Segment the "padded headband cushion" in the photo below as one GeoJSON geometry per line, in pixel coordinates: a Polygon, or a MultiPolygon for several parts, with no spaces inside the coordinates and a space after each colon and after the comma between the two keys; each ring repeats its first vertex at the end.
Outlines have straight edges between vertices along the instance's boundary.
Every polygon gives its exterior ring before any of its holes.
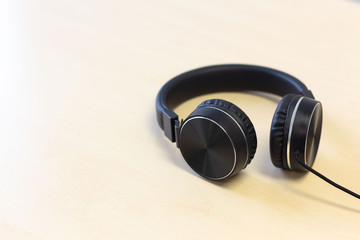
{"type": "Polygon", "coordinates": [[[231,115],[240,125],[244,131],[245,135],[246,135],[247,139],[249,139],[248,145],[249,151],[249,156],[247,164],[249,164],[253,158],[257,147],[257,142],[256,133],[253,125],[249,118],[240,108],[233,104],[227,101],[219,99],[210,99],[212,100],[207,100],[201,103],[198,107],[199,108],[210,106],[211,107],[216,107],[221,109],[231,115]]]}
{"type": "Polygon", "coordinates": [[[270,139],[270,152],[271,158],[273,165],[279,168],[287,168],[287,166],[284,162],[286,158],[286,151],[289,126],[291,114],[290,115],[292,103],[301,96],[293,94],[286,94],[280,102],[275,112],[272,122],[271,126],[270,139]]]}

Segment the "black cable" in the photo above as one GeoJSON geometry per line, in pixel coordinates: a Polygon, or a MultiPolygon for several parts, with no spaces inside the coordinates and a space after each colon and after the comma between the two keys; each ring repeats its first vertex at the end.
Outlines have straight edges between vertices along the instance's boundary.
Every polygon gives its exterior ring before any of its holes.
{"type": "Polygon", "coordinates": [[[320,173],[308,166],[303,162],[300,159],[299,155],[299,151],[298,150],[294,152],[294,154],[295,158],[299,164],[300,164],[306,169],[312,173],[316,175],[328,183],[337,188],[359,199],[360,199],[360,195],[338,184],[334,182],[320,173]]]}

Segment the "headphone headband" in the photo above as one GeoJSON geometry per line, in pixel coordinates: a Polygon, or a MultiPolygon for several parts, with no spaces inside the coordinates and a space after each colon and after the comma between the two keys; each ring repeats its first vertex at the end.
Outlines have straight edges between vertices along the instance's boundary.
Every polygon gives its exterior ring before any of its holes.
{"type": "Polygon", "coordinates": [[[312,94],[302,82],[289,74],[273,69],[259,66],[236,64],[228,65],[217,65],[200,68],[186,72],[175,77],[167,82],[160,90],[156,99],[156,110],[158,125],[165,131],[165,135],[172,141],[175,142],[175,129],[178,116],[172,109],[181,103],[196,96],[216,92],[243,91],[258,91],[270,93],[281,96],[291,93],[302,95],[307,97],[314,98],[312,94]]]}

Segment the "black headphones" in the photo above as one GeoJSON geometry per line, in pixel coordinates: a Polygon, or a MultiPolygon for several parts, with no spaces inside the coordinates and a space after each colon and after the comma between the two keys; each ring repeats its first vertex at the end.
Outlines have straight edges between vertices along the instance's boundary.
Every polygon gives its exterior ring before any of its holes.
{"type": "Polygon", "coordinates": [[[192,169],[200,175],[208,179],[217,180],[225,179],[235,175],[249,164],[254,156],[257,145],[257,140],[255,130],[249,118],[239,107],[225,100],[213,99],[204,101],[183,121],[179,122],[178,116],[172,109],[184,101],[193,97],[213,92],[236,91],[259,91],[279,95],[283,97],[276,110],[271,124],[270,143],[271,162],[277,167],[289,170],[302,171],[306,170],[301,162],[310,167],[313,165],[319,145],[322,125],[322,106],[320,102],[314,99],[313,95],[302,82],[292,76],[277,70],[258,66],[234,64],[235,65],[217,65],[196,69],[177,76],[166,83],[159,92],[156,99],[156,112],[158,124],[164,131],[166,136],[179,147],[183,156],[192,169]]]}
{"type": "Polygon", "coordinates": [[[200,68],[179,75],[167,82],[160,90],[156,99],[156,110],[157,122],[167,137],[179,147],[183,156],[190,167],[202,177],[213,180],[222,180],[235,175],[249,164],[254,156],[257,145],[257,140],[255,130],[249,118],[242,110],[232,103],[219,99],[204,100],[184,121],[179,122],[178,116],[172,109],[186,100],[199,95],[215,92],[236,91],[256,91],[272,93],[283,97],[275,111],[271,126],[270,139],[270,152],[272,163],[277,167],[288,170],[303,171],[309,171],[333,186],[359,199],[360,195],[338,184],[312,168],[317,153],[320,140],[322,125],[322,106],[320,102],[314,99],[313,95],[302,82],[290,75],[280,71],[264,67],[249,65],[234,64],[230,65],[218,65],[200,68]]]}

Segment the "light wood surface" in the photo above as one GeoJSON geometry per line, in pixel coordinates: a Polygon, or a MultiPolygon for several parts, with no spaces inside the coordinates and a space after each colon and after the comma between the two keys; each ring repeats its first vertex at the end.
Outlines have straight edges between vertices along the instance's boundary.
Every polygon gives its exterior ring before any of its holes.
{"type": "Polygon", "coordinates": [[[258,138],[258,148],[254,159],[247,169],[229,181],[216,183],[207,181],[196,175],[186,164],[177,148],[165,138],[155,120],[155,96],[162,85],[172,77],[184,71],[207,65],[225,63],[246,63],[272,67],[289,73],[302,80],[322,103],[324,108],[323,134],[315,168],[353,190],[360,192],[360,151],[360,102],[359,98],[360,76],[360,5],[357,1],[335,0],[301,1],[260,0],[256,1],[69,1],[18,1],[1,2],[0,78],[0,239],[262,239],[360,239],[360,202],[328,185],[311,174],[303,176],[283,171],[272,166],[269,153],[269,137],[271,118],[278,102],[246,93],[211,94],[190,100],[175,109],[183,119],[203,100],[213,97],[227,99],[242,108],[254,122],[258,138]]]}

